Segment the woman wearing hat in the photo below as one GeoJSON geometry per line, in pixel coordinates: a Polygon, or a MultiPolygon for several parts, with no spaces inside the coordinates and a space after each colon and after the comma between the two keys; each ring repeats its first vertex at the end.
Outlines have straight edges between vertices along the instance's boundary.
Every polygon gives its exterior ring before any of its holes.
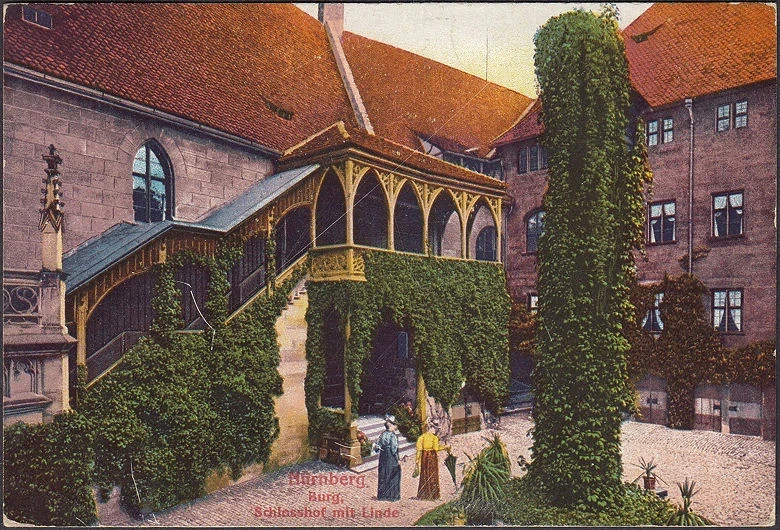
{"type": "Polygon", "coordinates": [[[424,500],[436,500],[440,498],[439,477],[439,470],[437,452],[441,450],[449,450],[449,446],[440,445],[438,435],[439,428],[438,423],[434,420],[427,424],[426,432],[417,439],[416,468],[414,476],[420,475],[417,498],[424,500]]]}
{"type": "Polygon", "coordinates": [[[374,448],[379,451],[378,479],[378,485],[377,500],[384,500],[395,501],[400,500],[400,487],[401,473],[400,460],[398,454],[398,438],[394,431],[396,426],[396,418],[389,414],[385,416],[385,430],[374,445],[374,448]]]}

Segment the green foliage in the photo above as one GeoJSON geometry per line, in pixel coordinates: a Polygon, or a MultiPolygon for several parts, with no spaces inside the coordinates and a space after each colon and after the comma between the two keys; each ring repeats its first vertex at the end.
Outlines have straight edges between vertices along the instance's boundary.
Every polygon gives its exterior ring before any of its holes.
{"type": "Polygon", "coordinates": [[[668,525],[673,526],[712,526],[714,523],[702,516],[693,512],[691,508],[692,498],[697,491],[695,488],[695,481],[689,481],[686,476],[684,484],[677,483],[683,502],[683,506],[679,508],[668,520],[668,525]]]}
{"type": "Polygon", "coordinates": [[[717,380],[733,383],[742,383],[760,387],[774,386],[776,379],[776,359],[774,355],[776,346],[774,341],[761,341],[749,344],[744,347],[730,350],[727,354],[725,368],[715,375],[717,380]]]}
{"type": "Polygon", "coordinates": [[[631,346],[629,358],[629,370],[632,382],[636,383],[647,373],[666,378],[669,394],[669,425],[679,428],[692,428],[694,421],[694,392],[697,385],[706,382],[717,384],[742,383],[762,387],[775,385],[775,341],[759,341],[740,348],[728,349],[723,347],[718,333],[713,329],[706,313],[703,300],[709,294],[705,286],[694,276],[685,274],[678,277],[666,277],[662,283],[649,286],[633,285],[631,298],[635,307],[635,320],[625,326],[631,346]],[[642,330],[638,324],[652,307],[654,294],[664,292],[664,298],[660,308],[664,329],[656,335],[642,330]]]}
{"type": "MultiPolygon", "coordinates": [[[[507,401],[509,380],[508,335],[509,302],[503,270],[497,264],[420,257],[367,250],[365,258],[366,281],[314,282],[309,286],[307,353],[306,401],[311,423],[324,387],[325,375],[325,323],[334,308],[339,312],[338,328],[343,335],[349,323],[350,336],[346,346],[347,385],[355,409],[362,393],[361,378],[368,367],[376,329],[386,320],[409,330],[413,352],[429,393],[447,408],[458,399],[464,379],[471,391],[494,412],[507,401]]],[[[310,427],[310,439],[316,444],[317,432],[310,427]]]]}
{"type": "Polygon", "coordinates": [[[92,494],[92,472],[93,452],[92,428],[82,415],[70,412],[57,415],[52,423],[30,425],[19,422],[3,430],[3,452],[4,472],[3,491],[4,513],[16,521],[38,525],[65,526],[84,526],[94,524],[97,516],[95,504],[92,494]]]}
{"type": "Polygon", "coordinates": [[[343,440],[348,439],[350,426],[345,421],[344,414],[328,408],[324,407],[309,412],[309,433],[310,439],[313,445],[319,445],[323,437],[328,437],[343,440]]]}
{"type": "Polygon", "coordinates": [[[550,505],[547,495],[526,476],[511,480],[507,487],[507,495],[497,516],[503,523],[520,527],[529,526],[591,526],[595,527],[612,526],[664,526],[674,512],[674,506],[651,492],[647,492],[632,484],[621,484],[620,494],[614,501],[598,512],[576,506],[564,507],[550,505]]]}
{"type": "Polygon", "coordinates": [[[537,322],[536,316],[528,311],[524,302],[513,298],[511,304],[511,309],[509,321],[509,347],[511,356],[520,355],[526,355],[531,357],[535,356],[536,346],[537,322]]]}
{"type": "Polygon", "coordinates": [[[458,519],[460,514],[460,509],[456,500],[441,505],[426,513],[413,524],[416,526],[456,526],[456,519],[458,519]]]}
{"type": "Polygon", "coordinates": [[[411,411],[404,406],[399,404],[392,407],[390,411],[395,417],[398,428],[401,434],[406,437],[408,441],[414,443],[422,433],[421,428],[421,420],[419,416],[415,411],[411,411]]]}
{"type": "Polygon", "coordinates": [[[624,135],[630,130],[628,65],[613,11],[607,10],[600,16],[578,10],[552,18],[536,33],[535,67],[540,86],[544,132],[542,141],[549,154],[548,188],[544,200],[546,229],[539,242],[539,305],[536,362],[534,370],[535,417],[533,460],[529,472],[555,505],[577,505],[600,512],[621,495],[620,425],[622,412],[634,406],[630,391],[626,356],[629,346],[622,328],[633,312],[628,295],[634,272],[632,250],[642,244],[643,188],[651,179],[638,123],[633,150],[628,148],[624,135]]]}
{"type": "Polygon", "coordinates": [[[461,496],[458,503],[464,513],[469,524],[492,524],[506,496],[506,487],[510,477],[510,462],[506,447],[496,432],[491,439],[486,439],[489,444],[474,458],[469,457],[469,462],[464,473],[461,496]]]}
{"type": "Polygon", "coordinates": [[[664,329],[657,341],[655,361],[659,374],[666,378],[668,397],[667,407],[668,417],[668,425],[673,428],[692,429],[694,424],[694,393],[697,386],[712,377],[724,365],[724,355],[719,336],[708,320],[703,302],[704,297],[707,293],[705,286],[694,276],[684,274],[675,278],[665,277],[659,288],[665,295],[659,307],[664,329]]]}
{"type": "Polygon", "coordinates": [[[279,352],[274,324],[286,302],[286,294],[301,277],[302,271],[269,297],[260,297],[226,325],[228,284],[227,271],[240,254],[235,247],[223,247],[214,258],[181,251],[159,269],[154,301],[157,316],[150,336],[143,339],[123,357],[122,362],[88,391],[82,410],[95,425],[95,475],[100,491],[108,491],[113,484],[121,485],[121,502],[134,515],[156,511],[201,496],[206,478],[215,470],[229,469],[235,480],[247,464],[267,461],[271,445],[280,431],[274,413],[274,397],[281,394],[282,379],[278,372],[279,352]],[[203,316],[212,327],[201,333],[178,333],[182,325],[179,289],[174,281],[175,270],[188,262],[202,266],[209,271],[210,282],[203,316]]]}

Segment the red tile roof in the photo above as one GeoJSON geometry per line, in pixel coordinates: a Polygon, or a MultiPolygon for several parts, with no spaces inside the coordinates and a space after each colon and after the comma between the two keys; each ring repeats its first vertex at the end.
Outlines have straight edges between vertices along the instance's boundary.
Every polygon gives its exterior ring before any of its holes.
{"type": "Polygon", "coordinates": [[[41,8],[53,16],[53,29],[48,30],[21,20],[20,7],[9,7],[4,22],[4,60],[8,62],[158,109],[247,139],[280,151],[338,120],[354,123],[354,118],[323,27],[318,21],[291,4],[191,3],[84,3],[80,4],[40,4],[41,8]],[[267,107],[267,101],[272,106],[292,113],[292,120],[286,120],[267,107]]]}
{"type": "Polygon", "coordinates": [[[761,3],[655,3],[624,30],[625,41],[632,83],[649,104],[655,107],[740,86],[776,79],[776,61],[777,45],[776,12],[772,6],[761,3]]]}
{"type": "Polygon", "coordinates": [[[404,50],[357,35],[345,31],[342,40],[343,48],[351,66],[354,77],[376,133],[395,142],[414,148],[421,147],[417,136],[445,138],[453,145],[481,148],[474,155],[485,156],[493,139],[508,129],[532,101],[529,97],[445,65],[404,50]]]}
{"type": "Polygon", "coordinates": [[[506,188],[506,183],[428,155],[416,150],[375,135],[371,135],[356,127],[346,126],[342,123],[336,123],[296,146],[289,149],[279,161],[279,167],[285,169],[294,167],[302,161],[311,161],[316,156],[350,147],[354,147],[380,156],[399,167],[407,167],[421,171],[433,177],[448,177],[460,181],[493,188],[498,193],[503,193],[506,188]]]}
{"type": "Polygon", "coordinates": [[[507,131],[494,141],[493,145],[496,147],[540,136],[543,130],[543,125],[541,122],[541,112],[542,108],[540,99],[537,99],[524,115],[507,131]]]}

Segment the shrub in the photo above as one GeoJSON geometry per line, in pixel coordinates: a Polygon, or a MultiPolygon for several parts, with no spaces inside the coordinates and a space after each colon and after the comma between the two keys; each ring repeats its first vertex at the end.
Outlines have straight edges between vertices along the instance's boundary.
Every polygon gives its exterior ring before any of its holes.
{"type": "Polygon", "coordinates": [[[53,423],[30,425],[21,422],[4,429],[3,436],[4,487],[3,496],[5,515],[20,522],[42,525],[66,526],[89,525],[95,522],[97,515],[91,487],[92,481],[92,441],[91,428],[83,415],[71,412],[57,415],[53,423]]]}
{"type": "Polygon", "coordinates": [[[463,490],[457,505],[464,511],[468,524],[492,524],[495,517],[506,494],[505,488],[510,476],[510,460],[505,446],[496,432],[491,439],[485,439],[490,443],[474,458],[469,457],[470,461],[465,471],[462,484],[463,490]]]}
{"type": "Polygon", "coordinates": [[[396,405],[392,408],[390,413],[395,416],[397,425],[400,433],[407,438],[408,441],[414,443],[421,434],[421,421],[419,416],[409,407],[402,405],[396,405]]]}
{"type": "Polygon", "coordinates": [[[673,505],[651,492],[647,492],[632,484],[623,484],[622,493],[614,503],[596,512],[582,507],[561,507],[552,505],[549,500],[534,483],[527,476],[511,480],[506,489],[507,495],[496,516],[506,524],[518,526],[630,526],[665,525],[675,510],[673,505]]]}

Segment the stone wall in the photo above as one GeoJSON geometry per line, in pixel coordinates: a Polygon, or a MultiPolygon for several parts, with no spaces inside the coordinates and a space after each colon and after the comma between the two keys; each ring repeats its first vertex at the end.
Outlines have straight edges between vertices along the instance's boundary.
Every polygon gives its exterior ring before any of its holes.
{"type": "MultiPolygon", "coordinates": [[[[743,289],[743,334],[722,335],[726,347],[739,347],[751,342],[775,338],[776,323],[776,191],[777,159],[776,88],[774,84],[762,84],[718,93],[693,101],[694,125],[694,210],[693,221],[694,273],[708,288],[743,289]],[[744,235],[728,238],[712,238],[712,193],[744,191],[744,235]],[[748,126],[716,133],[716,109],[719,104],[748,100],[748,126]]],[[[689,116],[682,100],[672,106],[647,113],[645,120],[671,117],[674,121],[674,140],[649,148],[649,161],[654,174],[651,201],[674,200],[676,204],[676,240],[668,244],[647,245],[645,257],[636,257],[640,282],[662,281],[665,271],[673,277],[683,273],[687,268],[688,214],[689,116]]],[[[526,305],[528,293],[536,293],[537,256],[526,251],[526,224],[529,214],[540,208],[546,186],[547,170],[518,173],[518,155],[520,148],[535,144],[536,139],[529,139],[498,148],[508,186],[508,194],[515,200],[508,213],[506,230],[507,246],[506,267],[510,292],[514,299],[526,305]]],[[[710,302],[707,298],[705,305],[709,312],[710,302]]]]}
{"type": "Polygon", "coordinates": [[[258,151],[174,125],[54,88],[4,75],[4,151],[3,206],[4,266],[24,270],[38,270],[40,263],[40,239],[37,232],[41,179],[45,165],[41,158],[49,144],[54,144],[63,160],[61,168],[64,221],[64,248],[66,252],[120,222],[133,222],[132,179],[132,162],[136,152],[147,139],[157,139],[170,158],[174,179],[174,219],[196,222],[212,209],[228,202],[259,180],[273,172],[273,161],[258,151]]]}

